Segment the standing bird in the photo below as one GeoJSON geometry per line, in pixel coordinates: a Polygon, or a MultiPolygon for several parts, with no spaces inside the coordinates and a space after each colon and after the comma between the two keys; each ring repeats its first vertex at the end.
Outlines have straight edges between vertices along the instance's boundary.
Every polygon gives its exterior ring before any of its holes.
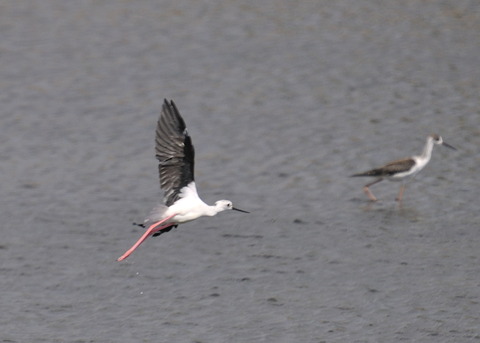
{"type": "Polygon", "coordinates": [[[159,161],[159,175],[161,188],[164,192],[164,205],[160,205],[154,208],[143,224],[136,224],[142,227],[147,227],[146,231],[138,241],[117,260],[120,261],[126,258],[150,235],[156,236],[169,231],[181,224],[191,221],[203,216],[214,216],[218,213],[227,210],[234,210],[246,213],[250,213],[232,206],[232,202],[228,200],[219,200],[212,206],[207,205],[198,196],[194,179],[194,149],[191,138],[187,131],[185,123],[173,101],[168,102],[165,98],[160,117],[157,124],[156,133],[156,157],[159,161]]]}
{"type": "Polygon", "coordinates": [[[430,161],[434,144],[441,145],[457,151],[457,149],[443,141],[442,137],[437,134],[428,135],[425,146],[421,155],[416,156],[391,162],[381,167],[377,168],[361,173],[351,175],[351,177],[374,177],[378,178],[374,181],[365,185],[363,189],[367,196],[373,201],[377,201],[377,199],[370,190],[369,187],[380,182],[385,178],[391,181],[402,181],[399,193],[396,199],[399,203],[402,199],[405,188],[405,184],[408,179],[412,178],[425,167],[428,163],[430,161]]]}

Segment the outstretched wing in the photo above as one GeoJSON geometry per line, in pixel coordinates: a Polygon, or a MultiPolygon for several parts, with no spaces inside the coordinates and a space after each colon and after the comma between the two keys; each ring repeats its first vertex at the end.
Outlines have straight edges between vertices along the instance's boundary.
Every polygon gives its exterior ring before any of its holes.
{"type": "Polygon", "coordinates": [[[182,188],[194,181],[194,148],[190,137],[187,131],[185,123],[173,101],[168,102],[165,98],[162,108],[162,112],[157,124],[155,145],[156,157],[159,162],[159,175],[161,188],[164,192],[164,202],[166,206],[171,206],[175,201],[179,199],[179,194],[182,188]]]}

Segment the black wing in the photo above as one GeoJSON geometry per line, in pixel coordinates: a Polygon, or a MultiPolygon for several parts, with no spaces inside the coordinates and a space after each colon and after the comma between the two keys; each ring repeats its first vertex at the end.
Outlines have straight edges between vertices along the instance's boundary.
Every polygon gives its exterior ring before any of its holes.
{"type": "Polygon", "coordinates": [[[184,121],[180,115],[174,101],[169,102],[165,99],[160,117],[157,124],[155,145],[156,157],[159,161],[159,175],[161,188],[164,192],[164,202],[166,206],[170,206],[179,199],[179,194],[182,188],[194,181],[194,149],[184,121]]]}
{"type": "Polygon", "coordinates": [[[414,159],[409,158],[403,159],[391,162],[381,167],[370,170],[365,172],[352,175],[352,177],[366,176],[379,177],[385,177],[400,173],[407,171],[411,169],[415,163],[414,159]]]}

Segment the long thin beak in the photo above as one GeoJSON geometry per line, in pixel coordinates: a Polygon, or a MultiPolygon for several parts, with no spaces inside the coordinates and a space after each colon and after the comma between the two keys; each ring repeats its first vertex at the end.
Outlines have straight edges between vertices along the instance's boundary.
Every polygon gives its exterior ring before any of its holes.
{"type": "Polygon", "coordinates": [[[450,145],[445,142],[443,142],[442,145],[453,150],[458,150],[456,148],[450,145]]]}
{"type": "Polygon", "coordinates": [[[233,207],[232,206],[232,210],[234,210],[245,213],[250,213],[250,212],[243,210],[233,207]]]}

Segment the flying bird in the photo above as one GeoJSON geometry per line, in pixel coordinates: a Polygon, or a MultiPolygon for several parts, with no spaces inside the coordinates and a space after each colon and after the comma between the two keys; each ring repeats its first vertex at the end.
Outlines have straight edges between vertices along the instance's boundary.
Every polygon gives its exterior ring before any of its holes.
{"type": "Polygon", "coordinates": [[[173,101],[168,102],[165,98],[162,108],[162,112],[157,123],[155,144],[156,157],[159,162],[159,170],[160,186],[164,193],[163,204],[154,208],[143,224],[136,224],[147,229],[137,242],[117,260],[121,261],[125,259],[150,235],[157,236],[169,231],[181,224],[191,221],[203,216],[213,216],[225,210],[234,210],[246,213],[250,213],[234,207],[230,200],[219,200],[212,206],[208,205],[199,198],[194,179],[194,149],[191,138],[187,131],[185,123],[173,101]]]}

